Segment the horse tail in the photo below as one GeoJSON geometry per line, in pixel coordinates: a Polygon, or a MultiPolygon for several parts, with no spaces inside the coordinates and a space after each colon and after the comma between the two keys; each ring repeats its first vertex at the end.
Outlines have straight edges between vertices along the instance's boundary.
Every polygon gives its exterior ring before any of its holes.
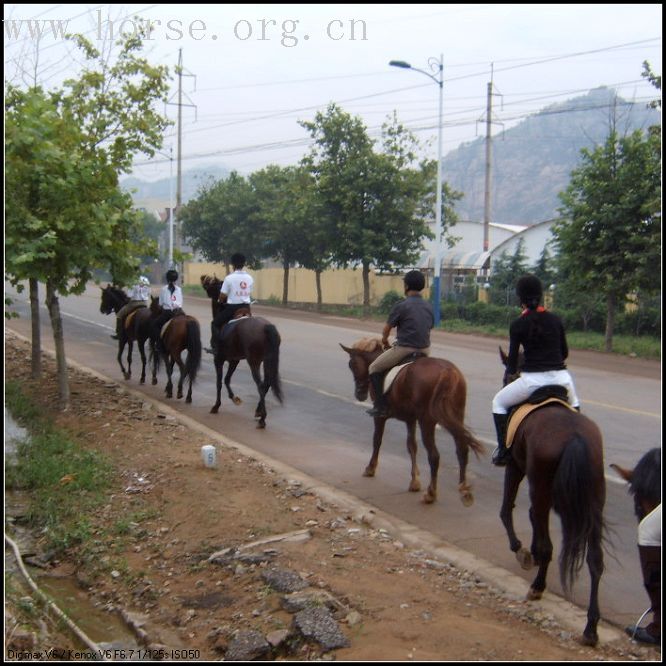
{"type": "Polygon", "coordinates": [[[265,324],[264,331],[267,344],[267,348],[264,360],[264,374],[275,397],[282,403],[283,399],[280,379],[279,374],[279,357],[280,337],[276,327],[272,324],[265,324]]]}
{"type": "Polygon", "coordinates": [[[194,319],[188,319],[186,326],[186,347],[188,354],[186,364],[186,370],[191,382],[195,382],[197,373],[201,365],[202,351],[201,336],[199,323],[194,319]]]}
{"type": "Polygon", "coordinates": [[[559,561],[561,582],[565,593],[569,593],[574,581],[583,565],[589,545],[596,540],[600,540],[603,532],[603,518],[596,491],[597,486],[593,471],[587,441],[576,433],[567,444],[558,465],[553,484],[553,508],[559,514],[562,525],[562,545],[559,561]]]}
{"type": "Polygon", "coordinates": [[[463,445],[474,452],[477,457],[486,450],[484,446],[464,424],[464,415],[466,399],[466,383],[464,377],[456,367],[440,372],[430,403],[430,412],[436,419],[438,424],[449,431],[457,443],[463,445]]]}

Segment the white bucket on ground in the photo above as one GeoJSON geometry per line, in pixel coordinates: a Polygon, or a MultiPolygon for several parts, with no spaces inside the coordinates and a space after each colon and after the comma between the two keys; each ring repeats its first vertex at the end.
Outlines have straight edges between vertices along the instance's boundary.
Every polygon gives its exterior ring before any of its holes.
{"type": "Polygon", "coordinates": [[[214,468],[217,466],[216,455],[216,449],[214,445],[205,445],[201,447],[201,453],[204,465],[209,468],[214,468]]]}

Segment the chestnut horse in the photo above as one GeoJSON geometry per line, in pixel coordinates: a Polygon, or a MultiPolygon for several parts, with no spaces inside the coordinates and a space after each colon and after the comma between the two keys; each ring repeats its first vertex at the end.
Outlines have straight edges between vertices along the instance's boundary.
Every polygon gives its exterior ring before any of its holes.
{"type": "MultiPolygon", "coordinates": [[[[378,457],[387,418],[395,418],[405,422],[407,427],[407,447],[411,460],[411,480],[408,491],[417,492],[421,489],[417,458],[416,427],[418,423],[430,466],[430,484],[422,499],[426,503],[433,503],[437,497],[437,479],[439,464],[439,454],[435,440],[435,428],[438,423],[453,436],[459,465],[459,483],[458,488],[463,504],[468,507],[474,502],[471,487],[466,481],[466,470],[470,448],[477,456],[484,451],[484,447],[464,425],[464,415],[466,403],[466,382],[460,370],[452,363],[446,360],[432,357],[421,357],[401,370],[393,382],[387,394],[389,417],[375,417],[372,455],[363,476],[374,477],[378,461],[378,457]]],[[[349,366],[353,374],[356,400],[363,401],[367,400],[369,389],[369,366],[382,352],[381,340],[373,338],[359,340],[350,348],[340,344],[343,350],[349,354],[349,366]]]]}
{"type": "MultiPolygon", "coordinates": [[[[117,359],[125,379],[129,380],[131,376],[131,368],[133,344],[136,340],[142,363],[141,384],[145,383],[147,358],[145,352],[145,342],[149,341],[149,347],[152,353],[154,342],[151,337],[151,321],[153,314],[149,307],[141,307],[134,311],[134,315],[129,328],[125,328],[125,317],[120,328],[117,359]],[[127,363],[127,369],[123,366],[122,355],[126,345],[128,346],[127,363]]],[[[108,284],[102,291],[102,295],[100,307],[100,312],[107,315],[113,312],[117,313],[130,300],[124,291],[108,284]]],[[[157,384],[156,370],[153,366],[152,377],[152,385],[157,384]]],[[[156,303],[158,299],[154,297],[150,298],[156,303]]]]}
{"type": "MultiPolygon", "coordinates": [[[[553,547],[549,533],[549,515],[552,507],[559,515],[562,525],[562,546],[559,561],[561,584],[567,596],[586,558],[591,580],[591,584],[586,626],[581,641],[585,645],[595,646],[598,642],[597,626],[600,616],[598,601],[599,582],[604,569],[602,543],[605,526],[603,515],[606,491],[604,472],[602,436],[598,427],[592,420],[564,405],[551,402],[529,413],[516,430],[511,449],[511,457],[505,469],[503,501],[500,516],[507,533],[511,549],[524,569],[530,569],[535,562],[539,569],[526,598],[531,600],[540,599],[545,588],[547,572],[552,556],[553,547]],[[523,547],[514,530],[513,511],[519,486],[526,474],[529,482],[530,514],[533,534],[530,552],[523,547]]],[[[508,377],[505,371],[504,385],[514,380],[518,375],[508,377]]],[[[506,367],[507,355],[500,349],[500,355],[506,367]]]]}
{"type": "MultiPolygon", "coordinates": [[[[202,351],[200,327],[198,321],[192,316],[181,314],[173,317],[161,339],[168,379],[165,391],[167,398],[171,398],[173,390],[172,375],[174,364],[178,365],[180,372],[177,394],[178,399],[182,398],[184,379],[188,378],[188,390],[185,403],[192,403],[192,387],[201,364],[202,351]],[[182,361],[182,351],[187,351],[187,357],[185,362],[182,361]]],[[[151,309],[156,317],[162,310],[156,298],[151,304],[151,309]]],[[[157,352],[153,355],[155,371],[157,370],[162,354],[157,352]]],[[[160,346],[156,342],[156,347],[160,346]]]]}

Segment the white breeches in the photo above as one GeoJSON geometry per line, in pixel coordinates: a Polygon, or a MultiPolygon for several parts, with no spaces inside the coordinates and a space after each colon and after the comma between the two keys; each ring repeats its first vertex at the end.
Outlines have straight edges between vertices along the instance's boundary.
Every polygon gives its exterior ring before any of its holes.
{"type": "Polygon", "coordinates": [[[492,412],[496,414],[507,414],[510,408],[526,400],[537,388],[552,384],[562,386],[567,389],[569,403],[574,407],[578,407],[580,403],[570,374],[566,369],[541,372],[523,372],[519,378],[507,385],[496,394],[492,403],[492,412]]]}

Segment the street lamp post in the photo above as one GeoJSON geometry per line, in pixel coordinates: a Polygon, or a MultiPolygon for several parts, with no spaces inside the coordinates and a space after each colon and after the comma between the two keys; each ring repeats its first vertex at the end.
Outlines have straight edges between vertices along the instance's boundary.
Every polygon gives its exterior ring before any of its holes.
{"type": "Polygon", "coordinates": [[[441,319],[440,311],[441,291],[441,284],[440,275],[443,256],[442,247],[442,127],[443,92],[443,54],[440,54],[439,60],[433,57],[429,58],[428,64],[432,72],[437,72],[438,77],[424,70],[413,67],[405,61],[390,61],[389,65],[421,72],[434,81],[439,87],[438,139],[437,168],[435,216],[436,232],[436,254],[433,285],[434,297],[433,307],[435,328],[439,326],[441,319]]]}

